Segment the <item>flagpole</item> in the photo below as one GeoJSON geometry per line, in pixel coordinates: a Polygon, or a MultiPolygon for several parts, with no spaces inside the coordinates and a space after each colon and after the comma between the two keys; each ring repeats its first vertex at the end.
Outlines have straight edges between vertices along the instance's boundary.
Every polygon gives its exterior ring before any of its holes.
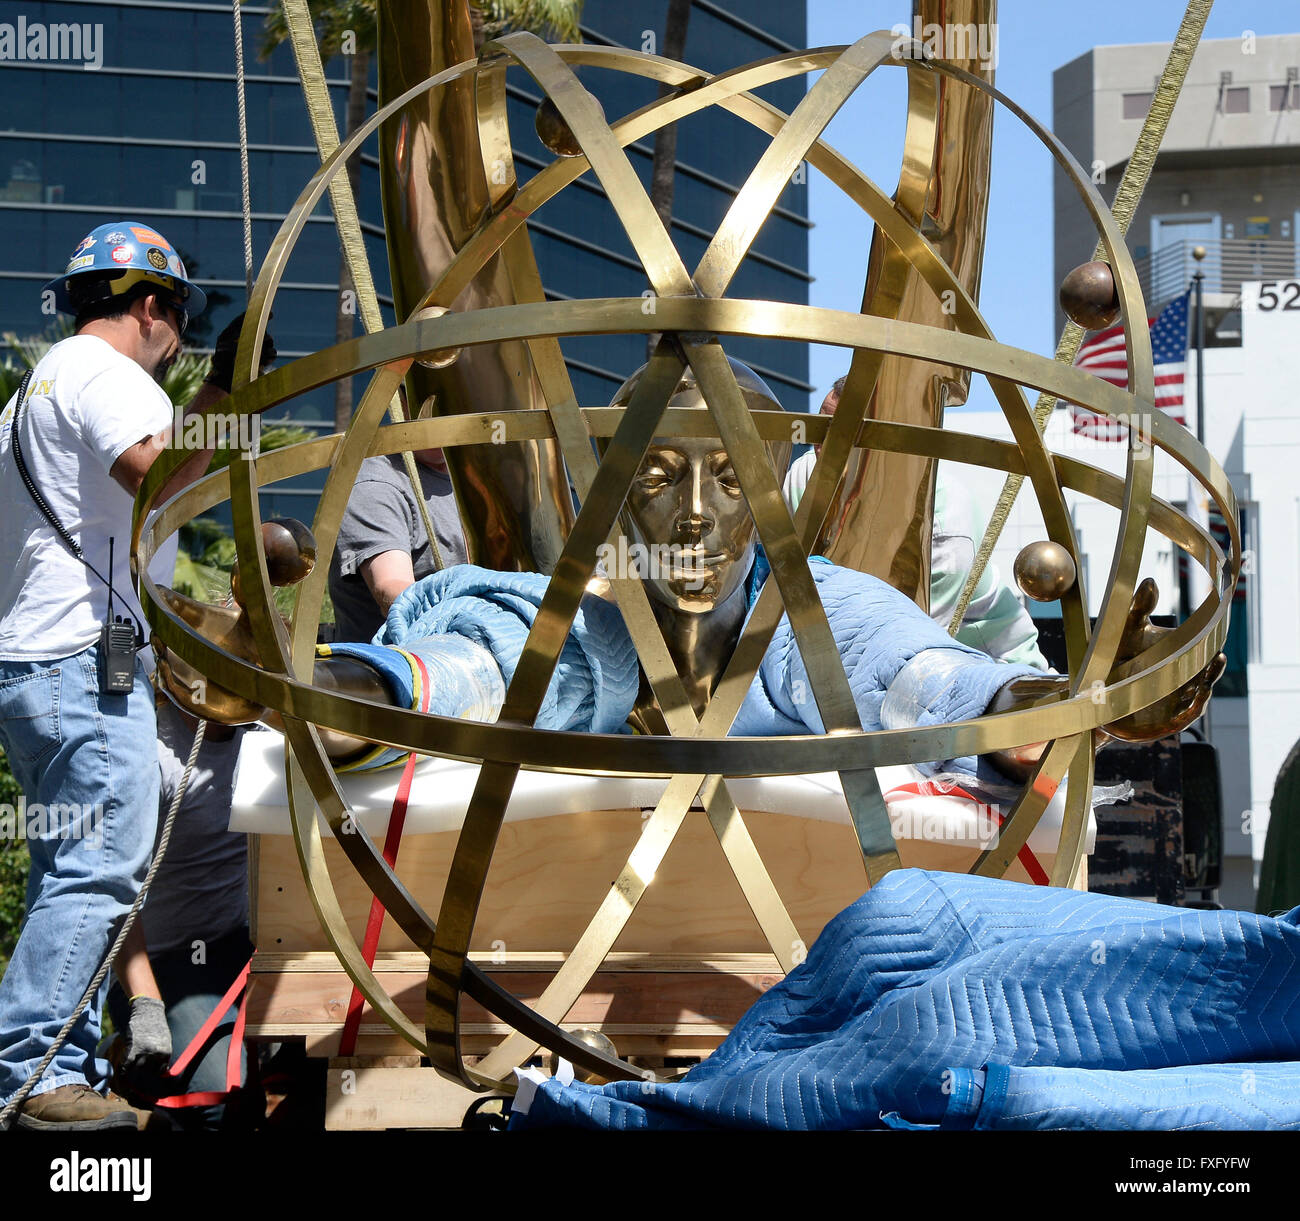
{"type": "MultiPolygon", "coordinates": [[[[1204,363],[1205,338],[1204,283],[1203,263],[1207,253],[1206,246],[1196,245],[1191,252],[1197,268],[1192,276],[1195,308],[1196,392],[1196,438],[1201,444],[1205,443],[1204,363]]],[[[1198,481],[1188,474],[1188,512],[1199,525],[1209,530],[1209,503],[1198,481]]],[[[1189,605],[1186,609],[1189,613],[1197,607],[1210,592],[1210,580],[1197,564],[1188,559],[1188,583],[1189,605]]],[[[1212,726],[1207,704],[1203,724],[1206,741],[1212,741],[1212,726]]]]}
{"type": "Polygon", "coordinates": [[[1197,413],[1196,435],[1198,442],[1204,444],[1204,381],[1203,358],[1205,343],[1205,322],[1203,292],[1204,275],[1201,266],[1207,252],[1205,246],[1196,245],[1191,252],[1197,266],[1193,279],[1195,298],[1197,369],[1196,385],[1197,413]]]}

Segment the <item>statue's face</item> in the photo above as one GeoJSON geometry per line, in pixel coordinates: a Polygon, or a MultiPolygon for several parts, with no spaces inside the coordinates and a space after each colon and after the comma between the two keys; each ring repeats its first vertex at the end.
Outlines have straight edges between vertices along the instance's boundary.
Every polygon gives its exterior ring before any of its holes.
{"type": "Polygon", "coordinates": [[[666,605],[690,613],[707,613],[726,600],[744,581],[752,564],[753,522],[728,456],[716,438],[675,438],[652,444],[628,494],[627,507],[630,541],[640,547],[633,556],[641,575],[647,578],[653,598],[666,605]]]}

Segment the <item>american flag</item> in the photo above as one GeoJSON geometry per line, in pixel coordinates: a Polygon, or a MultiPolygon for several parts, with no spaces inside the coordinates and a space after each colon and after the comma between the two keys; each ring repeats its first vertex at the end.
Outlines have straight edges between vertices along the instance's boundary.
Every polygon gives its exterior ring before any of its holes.
{"type": "MultiPolygon", "coordinates": [[[[1190,289],[1166,305],[1157,319],[1149,320],[1155,377],[1155,404],[1180,424],[1186,425],[1184,398],[1190,289]]],[[[1127,358],[1123,325],[1119,323],[1088,338],[1081,346],[1074,362],[1075,366],[1127,391],[1127,358]]],[[[1102,441],[1124,441],[1129,434],[1125,425],[1075,405],[1070,404],[1073,432],[1102,441]]]]}

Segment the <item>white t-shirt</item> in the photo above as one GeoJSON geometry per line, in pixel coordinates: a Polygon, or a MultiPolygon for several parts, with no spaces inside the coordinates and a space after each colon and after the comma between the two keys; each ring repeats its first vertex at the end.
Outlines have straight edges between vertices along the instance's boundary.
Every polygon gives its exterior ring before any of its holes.
{"type": "MultiPolygon", "coordinates": [[[[140,366],[98,337],[80,334],[55,344],[35,368],[22,415],[21,448],[32,480],[59,521],[79,543],[88,562],[109,578],[109,537],[114,539],[113,572],[114,614],[132,613],[149,632],[130,579],[129,558],[133,498],[108,474],[120,454],[146,437],[164,430],[172,421],[173,408],[165,392],[140,366]]],[[[75,556],[42,515],[21,479],[12,451],[12,428],[17,395],[0,412],[0,483],[7,501],[0,515],[0,660],[55,660],[78,653],[97,641],[107,613],[107,587],[75,556]]],[[[171,582],[178,543],[173,535],[154,558],[149,570],[155,581],[171,582]]]]}

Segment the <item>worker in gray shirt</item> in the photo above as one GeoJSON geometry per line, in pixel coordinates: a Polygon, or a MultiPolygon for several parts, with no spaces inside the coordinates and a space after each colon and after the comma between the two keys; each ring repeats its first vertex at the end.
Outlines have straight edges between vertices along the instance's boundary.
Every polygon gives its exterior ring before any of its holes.
{"type": "Polygon", "coordinates": [[[441,449],[417,450],[414,455],[442,565],[437,564],[400,454],[365,458],[341,521],[329,576],[329,590],[335,612],[335,640],[369,642],[381,627],[393,602],[409,585],[441,568],[466,562],[467,556],[461,522],[441,449]]]}

